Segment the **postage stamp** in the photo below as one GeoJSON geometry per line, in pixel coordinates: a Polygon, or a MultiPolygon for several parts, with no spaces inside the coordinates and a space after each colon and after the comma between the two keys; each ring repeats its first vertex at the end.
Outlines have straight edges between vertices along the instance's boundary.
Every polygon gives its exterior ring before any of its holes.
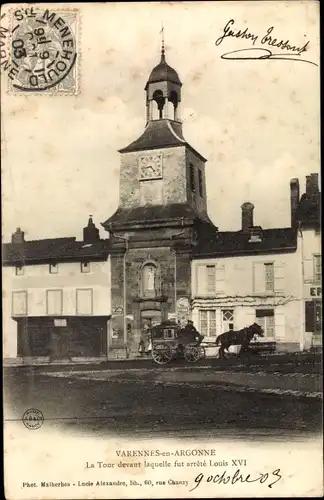
{"type": "Polygon", "coordinates": [[[40,428],[43,425],[44,421],[44,417],[42,412],[38,409],[34,408],[30,408],[25,411],[23,415],[22,420],[26,428],[30,429],[31,430],[36,430],[40,428]]]}
{"type": "Polygon", "coordinates": [[[75,9],[48,9],[41,7],[32,6],[25,8],[10,9],[10,13],[8,34],[9,40],[7,54],[7,60],[1,60],[2,71],[6,71],[8,76],[8,91],[12,94],[28,93],[32,92],[57,94],[77,94],[79,89],[78,81],[78,44],[79,12],[75,9]]]}

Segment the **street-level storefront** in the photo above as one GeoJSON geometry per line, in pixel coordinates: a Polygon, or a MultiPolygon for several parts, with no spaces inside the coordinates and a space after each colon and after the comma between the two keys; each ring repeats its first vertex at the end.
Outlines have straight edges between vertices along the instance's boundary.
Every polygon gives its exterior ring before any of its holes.
{"type": "Polygon", "coordinates": [[[322,345],[322,287],[317,285],[309,284],[305,286],[304,290],[305,306],[305,331],[312,334],[312,345],[322,345]]]}
{"type": "Polygon", "coordinates": [[[83,317],[74,316],[70,317],[55,317],[48,316],[44,317],[16,317],[18,334],[18,356],[23,358],[28,357],[48,357],[52,360],[59,359],[86,358],[94,358],[107,357],[107,336],[109,316],[83,317]]]}
{"type": "Polygon", "coordinates": [[[239,298],[227,297],[217,297],[219,298],[209,299],[197,298],[192,300],[192,318],[197,329],[207,338],[214,338],[223,333],[230,330],[239,330],[256,322],[262,326],[264,333],[264,337],[259,337],[252,342],[255,347],[260,346],[264,350],[274,350],[279,343],[285,341],[286,320],[284,306],[284,297],[278,298],[271,297],[256,300],[252,297],[243,297],[239,298]]]}

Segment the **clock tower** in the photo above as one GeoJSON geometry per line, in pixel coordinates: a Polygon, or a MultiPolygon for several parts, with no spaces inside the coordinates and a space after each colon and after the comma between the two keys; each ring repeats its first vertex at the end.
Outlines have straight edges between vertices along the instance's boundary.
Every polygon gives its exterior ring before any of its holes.
{"type": "Polygon", "coordinates": [[[160,63],[152,70],[145,87],[146,97],[146,123],[143,135],[121,150],[120,185],[120,198],[117,212],[101,225],[109,232],[111,243],[112,309],[114,329],[110,346],[127,344],[129,351],[136,350],[139,342],[145,335],[146,328],[165,320],[186,321],[190,316],[191,280],[191,251],[197,240],[201,227],[205,225],[212,225],[207,213],[205,170],[206,159],[187,143],[183,135],[180,109],[182,84],[177,72],[167,64],[163,40],[160,63]]]}

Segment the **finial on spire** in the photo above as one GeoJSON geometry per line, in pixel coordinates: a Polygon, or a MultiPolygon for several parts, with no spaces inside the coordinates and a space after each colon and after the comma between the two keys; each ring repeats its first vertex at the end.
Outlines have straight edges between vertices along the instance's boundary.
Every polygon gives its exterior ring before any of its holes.
{"type": "Polygon", "coordinates": [[[165,60],[165,53],[164,36],[164,26],[162,22],[162,27],[160,32],[161,36],[161,62],[164,62],[165,60]]]}

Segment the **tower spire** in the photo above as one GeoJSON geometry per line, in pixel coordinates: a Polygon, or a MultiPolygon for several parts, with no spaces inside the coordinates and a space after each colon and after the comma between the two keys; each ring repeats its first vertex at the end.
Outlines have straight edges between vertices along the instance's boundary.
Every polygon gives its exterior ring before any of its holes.
{"type": "Polygon", "coordinates": [[[165,52],[164,35],[164,26],[162,22],[162,27],[160,32],[161,36],[161,62],[165,62],[165,52]]]}

